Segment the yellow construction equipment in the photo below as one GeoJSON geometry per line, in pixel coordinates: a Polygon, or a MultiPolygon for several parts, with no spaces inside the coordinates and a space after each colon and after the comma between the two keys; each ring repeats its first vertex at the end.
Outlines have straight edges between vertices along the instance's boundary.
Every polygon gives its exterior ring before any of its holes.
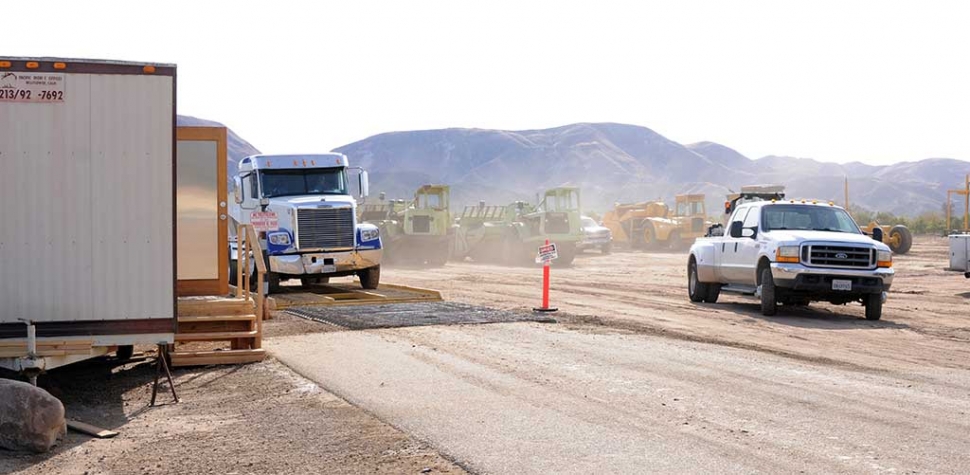
{"type": "MultiPolygon", "coordinates": [[[[905,254],[911,249],[913,241],[912,233],[906,226],[901,224],[893,225],[881,225],[875,219],[864,226],[860,226],[863,232],[871,235],[874,229],[878,227],[883,231],[883,237],[882,242],[888,245],[893,252],[897,254],[905,254]]],[[[849,203],[849,190],[848,179],[846,176],[845,181],[845,210],[851,214],[849,203]]]]}
{"type": "Polygon", "coordinates": [[[698,237],[704,236],[709,226],[716,224],[707,215],[704,203],[705,194],[685,194],[675,196],[675,206],[672,211],[665,203],[659,201],[624,204],[616,204],[613,210],[606,213],[603,218],[603,225],[611,230],[615,242],[628,245],[633,248],[651,249],[662,246],[675,249],[682,248],[698,237]]]}
{"type": "Polygon", "coordinates": [[[952,195],[956,195],[963,196],[964,201],[963,222],[963,228],[959,231],[970,232],[970,174],[968,174],[965,179],[965,187],[962,189],[952,189],[947,191],[946,222],[946,231],[951,231],[951,224],[952,204],[951,199],[952,195]]]}

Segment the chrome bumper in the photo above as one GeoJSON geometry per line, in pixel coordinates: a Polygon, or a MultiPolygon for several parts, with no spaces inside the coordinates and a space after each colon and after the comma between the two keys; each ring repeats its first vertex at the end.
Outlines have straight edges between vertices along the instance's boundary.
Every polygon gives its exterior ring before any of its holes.
{"type": "Polygon", "coordinates": [[[817,275],[878,278],[882,280],[886,290],[890,288],[894,278],[894,270],[890,268],[864,269],[865,270],[850,269],[809,267],[801,264],[773,263],[771,265],[772,275],[775,280],[793,280],[799,275],[817,275]]]}
{"type": "Polygon", "coordinates": [[[269,256],[269,265],[270,271],[280,274],[294,275],[347,273],[376,266],[380,264],[382,257],[382,249],[370,250],[348,251],[341,252],[274,255],[269,256]],[[327,261],[332,259],[332,264],[327,261]]]}

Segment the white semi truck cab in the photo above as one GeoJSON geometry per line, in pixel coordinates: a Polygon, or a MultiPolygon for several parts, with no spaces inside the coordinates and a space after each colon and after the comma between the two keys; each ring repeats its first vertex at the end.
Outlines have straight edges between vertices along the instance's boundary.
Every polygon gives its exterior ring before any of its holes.
{"type": "MultiPolygon", "coordinates": [[[[268,263],[267,282],[271,293],[277,291],[281,280],[300,279],[303,284],[328,281],[330,277],[357,275],[364,289],[376,289],[379,283],[382,245],[378,228],[370,224],[357,222],[356,199],[350,195],[348,173],[351,168],[345,155],[337,153],[304,155],[258,155],[246,157],[240,161],[233,185],[233,195],[230,200],[230,282],[235,284],[238,253],[236,231],[237,224],[253,224],[254,219],[264,224],[274,218],[277,224],[259,233],[260,243],[268,263]]],[[[357,169],[359,195],[364,198],[369,191],[367,171],[357,169]]]]}

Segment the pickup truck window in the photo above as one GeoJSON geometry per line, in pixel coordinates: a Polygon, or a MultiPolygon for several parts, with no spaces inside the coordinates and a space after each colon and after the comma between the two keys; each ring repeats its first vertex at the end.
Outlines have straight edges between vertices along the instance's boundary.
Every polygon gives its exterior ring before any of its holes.
{"type": "Polygon", "coordinates": [[[811,205],[772,205],[763,207],[762,216],[762,229],[766,232],[777,230],[808,230],[838,232],[862,234],[857,225],[845,211],[839,208],[811,205]]]}
{"type": "Polygon", "coordinates": [[[729,225],[734,222],[739,221],[743,222],[750,208],[741,208],[736,210],[729,221],[729,225]]]}
{"type": "Polygon", "coordinates": [[[759,213],[755,212],[749,212],[747,216],[744,218],[743,225],[744,228],[750,228],[757,227],[759,223],[758,222],[759,213]]]}

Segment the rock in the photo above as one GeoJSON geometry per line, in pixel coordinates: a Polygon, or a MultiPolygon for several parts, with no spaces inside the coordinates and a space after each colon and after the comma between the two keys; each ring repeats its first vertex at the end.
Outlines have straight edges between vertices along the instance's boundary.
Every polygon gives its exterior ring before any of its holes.
{"type": "Polygon", "coordinates": [[[44,390],[23,382],[0,378],[0,446],[9,450],[28,450],[40,453],[48,451],[66,431],[65,409],[60,401],[44,390]]]}

